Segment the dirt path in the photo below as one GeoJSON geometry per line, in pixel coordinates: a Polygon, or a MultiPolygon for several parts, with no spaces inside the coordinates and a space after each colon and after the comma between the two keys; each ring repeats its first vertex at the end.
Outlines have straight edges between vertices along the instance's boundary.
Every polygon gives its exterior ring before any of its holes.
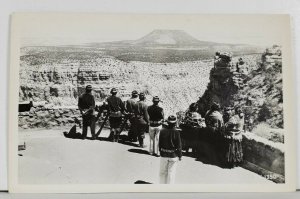
{"type": "MultiPolygon", "coordinates": [[[[73,183],[87,184],[91,183],[98,184],[112,184],[116,183],[121,184],[132,184],[138,180],[154,183],[159,183],[159,174],[158,176],[160,158],[151,156],[145,153],[148,148],[142,149],[135,146],[118,143],[112,143],[107,141],[93,140],[82,140],[65,138],[62,133],[65,129],[61,130],[28,130],[19,132],[20,138],[20,142],[26,142],[27,150],[19,152],[19,177],[20,183],[33,184],[64,184],[73,183]]],[[[227,183],[233,184],[238,183],[248,184],[253,183],[259,184],[263,183],[272,183],[264,178],[243,168],[225,169],[216,166],[204,164],[198,161],[193,158],[184,156],[182,161],[178,165],[177,169],[176,182],[178,184],[227,183]]],[[[100,136],[104,138],[108,136],[109,132],[106,128],[100,136]]],[[[149,137],[146,136],[145,144],[149,145],[149,137]]]]}

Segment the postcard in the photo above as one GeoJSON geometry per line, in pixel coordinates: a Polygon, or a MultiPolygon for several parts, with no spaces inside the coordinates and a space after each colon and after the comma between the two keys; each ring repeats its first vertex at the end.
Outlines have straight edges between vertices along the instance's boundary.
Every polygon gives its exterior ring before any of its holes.
{"type": "Polygon", "coordinates": [[[289,15],[236,14],[136,14],[72,13],[16,13],[11,16],[10,50],[9,111],[9,191],[13,193],[81,193],[116,192],[277,192],[296,191],[296,125],[293,53],[289,15]]]}

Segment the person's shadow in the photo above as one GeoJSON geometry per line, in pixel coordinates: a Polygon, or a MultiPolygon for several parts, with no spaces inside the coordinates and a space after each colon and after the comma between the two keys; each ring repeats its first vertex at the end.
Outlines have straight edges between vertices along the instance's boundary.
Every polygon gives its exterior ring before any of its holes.
{"type": "Polygon", "coordinates": [[[127,151],[134,153],[142,154],[146,155],[150,155],[148,151],[141,149],[130,149],[127,151]]]}
{"type": "Polygon", "coordinates": [[[134,184],[154,184],[152,183],[141,180],[136,180],[138,181],[134,182],[134,184]]]}

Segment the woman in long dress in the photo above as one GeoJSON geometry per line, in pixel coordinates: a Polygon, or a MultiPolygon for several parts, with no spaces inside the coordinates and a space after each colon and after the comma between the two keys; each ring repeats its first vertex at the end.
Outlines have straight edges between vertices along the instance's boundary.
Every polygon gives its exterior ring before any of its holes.
{"type": "Polygon", "coordinates": [[[224,135],[225,143],[225,165],[230,168],[232,168],[239,165],[243,160],[242,138],[242,135],[244,131],[244,114],[243,114],[241,109],[240,108],[236,108],[236,110],[232,110],[230,115],[231,115],[228,121],[225,125],[225,131],[224,135]]]}

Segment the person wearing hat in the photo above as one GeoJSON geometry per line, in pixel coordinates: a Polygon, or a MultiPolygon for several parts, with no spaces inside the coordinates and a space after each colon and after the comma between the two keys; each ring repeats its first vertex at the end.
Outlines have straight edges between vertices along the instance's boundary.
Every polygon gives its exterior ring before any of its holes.
{"type": "Polygon", "coordinates": [[[128,132],[128,135],[129,141],[133,142],[137,142],[137,136],[135,120],[134,113],[134,107],[136,104],[138,100],[138,93],[135,89],[133,92],[132,90],[132,95],[130,99],[127,100],[125,104],[125,108],[126,114],[129,119],[130,124],[130,128],[128,132]]]}
{"type": "Polygon", "coordinates": [[[125,109],[122,101],[121,98],[117,97],[117,90],[116,88],[112,88],[110,94],[111,92],[111,96],[108,97],[106,101],[107,103],[109,117],[109,121],[111,130],[110,137],[113,142],[118,142],[119,135],[121,130],[122,118],[122,114],[123,114],[125,109]]]}
{"type": "Polygon", "coordinates": [[[159,156],[158,146],[158,142],[160,130],[162,126],[162,123],[164,119],[164,112],[163,108],[158,105],[160,101],[159,97],[158,96],[154,96],[152,102],[153,100],[153,105],[149,106],[147,110],[148,110],[149,117],[150,121],[149,133],[150,139],[149,153],[152,155],[159,156]]]}
{"type": "Polygon", "coordinates": [[[177,120],[175,116],[171,115],[172,116],[169,116],[167,120],[168,126],[161,129],[159,137],[159,149],[161,157],[160,164],[160,183],[163,184],[174,184],[175,180],[175,176],[177,164],[178,161],[181,161],[182,155],[182,147],[180,133],[175,127],[176,127],[177,120]]]}
{"type": "Polygon", "coordinates": [[[92,87],[91,85],[87,85],[86,87],[86,91],[79,97],[78,102],[78,107],[82,116],[83,121],[82,130],[82,139],[85,139],[87,136],[87,131],[88,127],[90,127],[92,138],[93,139],[95,139],[96,138],[95,133],[95,100],[93,95],[92,94],[92,87]]]}
{"type": "Polygon", "coordinates": [[[137,135],[140,147],[144,148],[146,147],[144,144],[145,133],[147,132],[149,124],[149,117],[147,109],[148,107],[146,103],[145,102],[145,95],[144,93],[140,93],[139,96],[139,100],[134,107],[135,120],[136,124],[137,135]]]}

